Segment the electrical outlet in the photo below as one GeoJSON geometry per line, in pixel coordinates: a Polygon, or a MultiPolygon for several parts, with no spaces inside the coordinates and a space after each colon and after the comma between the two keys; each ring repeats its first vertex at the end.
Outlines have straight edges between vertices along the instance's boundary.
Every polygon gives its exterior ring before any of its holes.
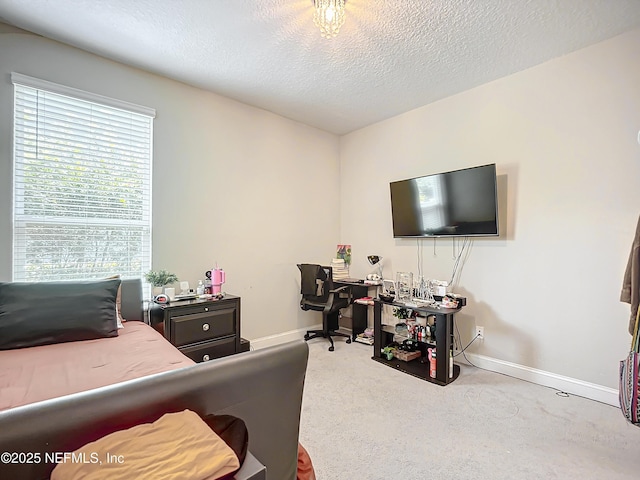
{"type": "Polygon", "coordinates": [[[476,326],[476,337],[480,339],[484,339],[484,327],[482,326],[476,326]]]}

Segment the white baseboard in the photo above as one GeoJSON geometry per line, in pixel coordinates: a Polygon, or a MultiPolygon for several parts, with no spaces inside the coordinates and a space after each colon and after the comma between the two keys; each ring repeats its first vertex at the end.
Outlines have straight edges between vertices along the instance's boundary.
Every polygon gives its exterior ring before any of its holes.
{"type": "MultiPolygon", "coordinates": [[[[475,366],[516,378],[571,394],[579,396],[617,407],[619,407],[619,399],[617,390],[588,382],[517,364],[473,353],[464,353],[475,366]]],[[[258,349],[280,344],[290,341],[302,339],[307,330],[321,329],[322,325],[315,325],[270,336],[264,337],[251,341],[252,348],[258,349]]]]}
{"type": "Polygon", "coordinates": [[[471,363],[481,368],[506,375],[540,385],[614,406],[619,407],[618,391],[614,389],[572,378],[501,360],[477,354],[469,353],[465,353],[471,363]]]}
{"type": "Polygon", "coordinates": [[[322,324],[317,324],[319,325],[310,326],[299,329],[286,332],[279,334],[259,338],[251,341],[251,347],[255,349],[260,349],[304,338],[305,333],[309,330],[322,329],[322,324]]]}

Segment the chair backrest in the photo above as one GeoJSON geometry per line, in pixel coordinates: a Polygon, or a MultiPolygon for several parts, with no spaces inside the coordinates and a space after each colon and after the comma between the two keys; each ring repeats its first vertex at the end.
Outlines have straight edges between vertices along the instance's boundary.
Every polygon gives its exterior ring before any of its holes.
{"type": "Polygon", "coordinates": [[[333,289],[332,268],[329,266],[324,266],[316,264],[297,264],[301,274],[301,292],[303,299],[318,302],[326,302],[329,296],[329,292],[333,289]]]}

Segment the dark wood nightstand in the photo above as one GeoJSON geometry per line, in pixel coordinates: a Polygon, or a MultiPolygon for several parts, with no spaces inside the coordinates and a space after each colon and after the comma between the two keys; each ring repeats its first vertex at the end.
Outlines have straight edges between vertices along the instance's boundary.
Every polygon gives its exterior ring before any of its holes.
{"type": "Polygon", "coordinates": [[[240,329],[240,297],[228,295],[219,300],[207,299],[200,299],[177,301],[164,305],[152,304],[150,311],[151,326],[163,324],[164,328],[164,336],[184,354],[196,362],[201,362],[241,352],[245,347],[241,346],[240,329]]]}

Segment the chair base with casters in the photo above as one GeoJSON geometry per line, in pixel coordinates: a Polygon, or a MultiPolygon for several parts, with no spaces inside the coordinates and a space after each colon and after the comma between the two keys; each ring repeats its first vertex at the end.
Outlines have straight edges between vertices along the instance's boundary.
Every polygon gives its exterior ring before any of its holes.
{"type": "MultiPolygon", "coordinates": [[[[304,336],[304,340],[307,341],[319,337],[328,339],[330,343],[328,350],[330,351],[334,351],[334,346],[333,337],[338,336],[347,338],[346,343],[349,344],[351,343],[351,336],[345,333],[337,331],[338,326],[334,327],[336,328],[331,328],[319,330],[313,330],[307,331],[304,336]]],[[[336,315],[335,325],[339,324],[338,323],[338,315],[336,315]]],[[[329,325],[329,321],[323,321],[323,325],[329,325]]]]}
{"type": "Polygon", "coordinates": [[[320,337],[328,339],[330,343],[329,351],[334,351],[334,342],[332,337],[347,337],[346,343],[351,343],[351,335],[336,331],[339,327],[338,321],[341,309],[349,306],[351,302],[351,290],[349,285],[334,289],[333,284],[331,267],[312,264],[298,264],[301,274],[301,290],[302,296],[300,304],[302,310],[322,311],[323,328],[319,330],[309,330],[304,336],[305,341],[320,337]]]}

